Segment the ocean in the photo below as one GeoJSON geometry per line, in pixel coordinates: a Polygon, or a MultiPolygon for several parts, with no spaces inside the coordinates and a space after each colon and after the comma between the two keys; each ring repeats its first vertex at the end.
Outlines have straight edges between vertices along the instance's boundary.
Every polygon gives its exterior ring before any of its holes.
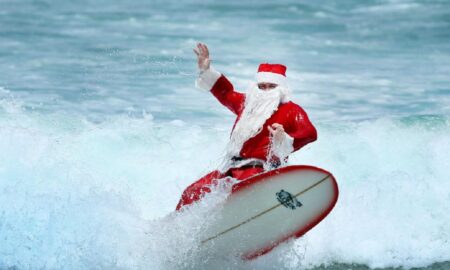
{"type": "Polygon", "coordinates": [[[320,270],[419,269],[450,270],[450,1],[443,0],[243,1],[159,1],[85,0],[73,1],[24,0],[0,0],[0,269],[313,269],[320,270]],[[216,168],[224,154],[234,117],[208,93],[195,88],[196,59],[192,50],[199,41],[209,45],[213,66],[230,79],[237,90],[245,92],[254,79],[258,63],[285,63],[293,100],[304,108],[318,131],[318,140],[290,156],[290,164],[310,164],[333,172],[340,189],[339,202],[327,218],[303,237],[283,244],[270,253],[249,262],[227,256],[211,256],[198,252],[196,242],[208,220],[208,211],[214,210],[208,202],[220,201],[226,194],[220,189],[199,205],[181,214],[173,212],[183,189],[206,173],[216,168]]]}

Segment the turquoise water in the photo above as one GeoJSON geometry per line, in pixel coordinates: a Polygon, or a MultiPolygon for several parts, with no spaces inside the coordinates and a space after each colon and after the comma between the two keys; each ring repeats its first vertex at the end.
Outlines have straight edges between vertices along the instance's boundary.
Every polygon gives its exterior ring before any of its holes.
{"type": "MultiPolygon", "coordinates": [[[[357,269],[450,269],[450,181],[450,150],[450,1],[282,1],[230,1],[224,2],[184,1],[85,1],[67,2],[0,0],[0,269],[357,269]],[[246,89],[253,77],[258,64],[264,61],[286,63],[294,100],[305,108],[319,132],[319,140],[292,155],[291,163],[316,165],[333,172],[339,183],[341,194],[337,206],[325,220],[303,238],[289,242],[267,255],[249,263],[226,257],[206,257],[196,251],[195,239],[200,235],[208,205],[202,205],[185,215],[171,214],[184,187],[215,167],[223,153],[234,117],[209,95],[195,89],[196,63],[192,50],[198,40],[209,44],[215,67],[229,77],[238,89],[246,89]]],[[[220,199],[223,194],[217,191],[210,199],[220,199]]]]}

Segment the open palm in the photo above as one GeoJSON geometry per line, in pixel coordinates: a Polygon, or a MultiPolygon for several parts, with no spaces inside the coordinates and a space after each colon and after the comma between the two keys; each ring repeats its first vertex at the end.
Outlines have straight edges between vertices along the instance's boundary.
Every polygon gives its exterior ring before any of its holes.
{"type": "Polygon", "coordinates": [[[207,44],[198,43],[197,46],[197,48],[194,48],[194,52],[197,56],[198,60],[198,68],[201,70],[205,70],[209,69],[210,65],[209,51],[207,46],[205,45],[207,44]]]}

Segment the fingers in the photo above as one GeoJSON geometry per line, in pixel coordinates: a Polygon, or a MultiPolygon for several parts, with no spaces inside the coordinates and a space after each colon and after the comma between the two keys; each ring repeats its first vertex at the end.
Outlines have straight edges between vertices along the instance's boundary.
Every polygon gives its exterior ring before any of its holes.
{"type": "Polygon", "coordinates": [[[206,45],[202,43],[197,43],[197,50],[195,50],[199,53],[196,55],[201,55],[205,57],[209,57],[209,51],[206,45]]]}
{"type": "Polygon", "coordinates": [[[284,129],[282,125],[277,123],[273,123],[271,127],[273,130],[278,132],[279,131],[284,131],[284,129]]]}
{"type": "Polygon", "coordinates": [[[199,51],[198,50],[194,48],[193,50],[196,55],[199,56],[199,51]]]}
{"type": "Polygon", "coordinates": [[[206,46],[207,45],[201,44],[202,52],[202,54],[206,57],[208,57],[208,50],[206,46]]]}
{"type": "Polygon", "coordinates": [[[204,48],[207,56],[208,55],[209,57],[209,50],[207,46],[205,45],[207,44],[203,44],[204,46],[204,48]]]}
{"type": "Polygon", "coordinates": [[[271,125],[273,126],[272,127],[276,128],[274,129],[279,129],[279,128],[283,129],[283,126],[281,124],[275,123],[271,125]]]}

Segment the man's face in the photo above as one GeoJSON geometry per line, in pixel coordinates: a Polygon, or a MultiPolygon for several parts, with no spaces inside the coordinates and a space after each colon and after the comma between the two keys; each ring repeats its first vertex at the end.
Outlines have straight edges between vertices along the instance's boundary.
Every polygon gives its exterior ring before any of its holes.
{"type": "Polygon", "coordinates": [[[261,90],[265,91],[269,91],[277,87],[279,85],[272,83],[258,83],[258,88],[261,90]]]}

